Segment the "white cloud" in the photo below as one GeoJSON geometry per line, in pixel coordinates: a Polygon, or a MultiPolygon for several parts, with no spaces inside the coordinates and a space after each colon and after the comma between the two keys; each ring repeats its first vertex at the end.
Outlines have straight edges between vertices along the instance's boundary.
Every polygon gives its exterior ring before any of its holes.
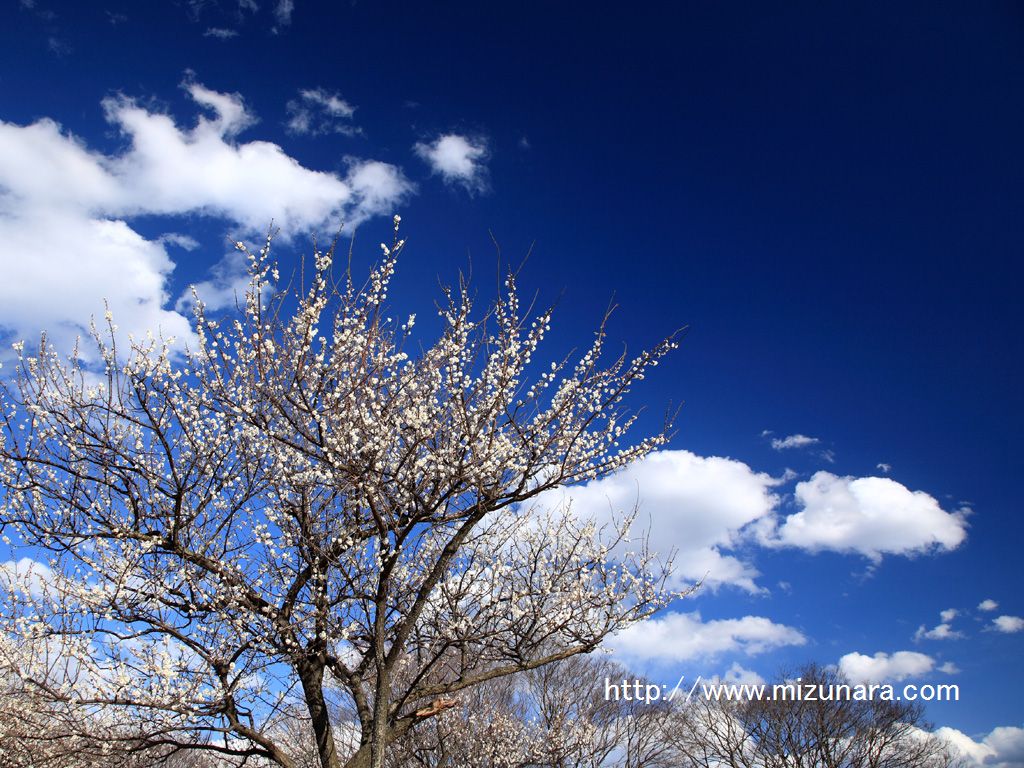
{"type": "Polygon", "coordinates": [[[42,595],[46,587],[51,586],[54,580],[54,573],[46,564],[24,557],[16,561],[10,560],[0,563],[0,594],[13,595],[19,593],[33,597],[38,597],[42,595]]]}
{"type": "Polygon", "coordinates": [[[743,667],[737,662],[733,662],[729,669],[722,675],[722,680],[727,683],[731,683],[737,685],[758,685],[765,684],[765,679],[755,671],[749,670],[743,667]]]}
{"type": "Polygon", "coordinates": [[[300,90],[298,98],[287,103],[286,107],[289,117],[286,125],[289,132],[298,135],[322,135],[334,133],[350,136],[360,133],[360,129],[348,122],[354,114],[356,108],[338,94],[321,88],[300,90]]]}
{"type": "Polygon", "coordinates": [[[753,592],[759,590],[754,581],[758,573],[751,565],[722,551],[738,545],[741,539],[740,531],[749,524],[769,518],[778,500],[771,490],[778,482],[768,474],[755,472],[744,463],[724,457],[702,457],[685,450],[664,450],[652,454],[613,475],[580,486],[548,492],[536,499],[539,506],[555,506],[570,499],[575,510],[604,522],[639,505],[633,533],[648,532],[650,546],[665,558],[675,551],[676,586],[704,579],[709,586],[731,584],[753,592]]]}
{"type": "Polygon", "coordinates": [[[909,651],[899,651],[890,655],[882,652],[869,656],[855,652],[844,655],[839,661],[839,671],[854,684],[868,683],[895,682],[911,677],[915,677],[928,673],[934,668],[935,662],[931,657],[921,653],[909,651]]]}
{"type": "Polygon", "coordinates": [[[0,270],[0,330],[9,338],[35,339],[44,328],[59,348],[69,349],[75,337],[84,334],[91,316],[102,316],[105,297],[122,332],[141,336],[148,330],[187,340],[191,334],[188,321],[180,312],[168,308],[167,282],[174,265],[166,250],[167,244],[183,245],[186,241],[165,238],[149,240],[130,226],[132,216],[208,215],[226,220],[226,226],[247,233],[263,232],[273,219],[285,238],[343,220],[352,225],[376,214],[388,214],[413,189],[398,167],[372,161],[351,161],[345,177],[305,168],[275,144],[261,141],[237,142],[235,136],[256,122],[239,95],[215,92],[195,82],[184,84],[191,98],[207,111],[192,128],[180,127],[171,116],[150,111],[127,97],[110,98],[103,102],[108,121],[130,141],[125,150],[107,155],[93,150],[48,118],[25,126],[0,122],[0,270]]]}
{"type": "Polygon", "coordinates": [[[963,637],[961,632],[953,630],[949,623],[941,623],[928,631],[925,625],[920,625],[914,635],[915,642],[924,639],[938,640],[951,639],[958,639],[963,637]]]}
{"type": "Polygon", "coordinates": [[[892,468],[891,464],[880,462],[875,467],[885,474],[889,474],[891,472],[892,468]]]}
{"type": "Polygon", "coordinates": [[[166,233],[156,238],[156,241],[162,244],[175,246],[187,251],[193,251],[199,247],[199,242],[191,236],[179,233],[166,233]]]}
{"type": "Polygon", "coordinates": [[[771,446],[774,450],[778,451],[795,448],[800,448],[817,444],[821,441],[817,438],[808,436],[801,434],[795,434],[780,438],[775,438],[771,440],[771,446]]]}
{"type": "Polygon", "coordinates": [[[536,499],[541,506],[556,506],[570,499],[576,510],[603,523],[638,507],[634,535],[647,531],[650,547],[664,558],[675,552],[676,587],[702,580],[707,586],[733,585],[755,593],[761,589],[756,583],[757,569],[740,551],[756,543],[772,548],[795,547],[812,552],[827,550],[861,554],[877,561],[885,554],[909,555],[952,549],[966,537],[963,513],[945,513],[932,497],[885,478],[842,478],[823,471],[795,487],[797,511],[785,517],[777,512],[781,500],[774,489],[789,480],[757,472],[741,461],[720,457],[702,457],[684,450],[665,450],[654,453],[611,476],[576,487],[549,492],[536,499]]]}
{"type": "Polygon", "coordinates": [[[951,608],[940,611],[941,623],[929,630],[924,624],[920,625],[914,635],[914,640],[919,641],[923,639],[937,640],[954,639],[958,639],[963,637],[962,633],[952,629],[951,622],[960,614],[957,609],[951,608]]]}
{"type": "Polygon", "coordinates": [[[991,599],[985,599],[978,604],[977,608],[981,611],[989,612],[993,611],[997,609],[999,604],[995,600],[991,599]]]}
{"type": "Polygon", "coordinates": [[[446,182],[460,184],[471,193],[482,192],[487,189],[487,170],[485,164],[489,156],[486,140],[474,139],[458,134],[444,134],[431,143],[418,142],[414,147],[416,154],[428,163],[434,173],[441,175],[446,182]]]}
{"type": "Polygon", "coordinates": [[[995,630],[1004,633],[1015,633],[1024,630],[1024,618],[1016,616],[1004,615],[994,618],[992,624],[995,630]]]}
{"type": "Polygon", "coordinates": [[[211,27],[204,32],[204,36],[208,37],[212,37],[224,40],[233,38],[239,35],[238,31],[230,28],[223,28],[211,27]]]}
{"type": "Polygon", "coordinates": [[[966,508],[951,513],[943,510],[933,497],[921,491],[912,491],[894,480],[876,477],[840,477],[825,471],[818,471],[810,480],[796,484],[795,495],[800,511],[785,517],[777,529],[764,538],[764,543],[774,546],[794,546],[812,551],[829,550],[848,553],[859,553],[877,562],[886,554],[909,555],[956,549],[966,538],[966,508]]]}
{"type": "Polygon", "coordinates": [[[710,658],[727,653],[741,653],[753,655],[786,646],[798,646],[807,643],[804,635],[795,628],[776,623],[765,617],[747,616],[737,619],[703,621],[699,612],[670,612],[631,626],[607,640],[606,644],[618,655],[630,661],[657,661],[676,662],[710,658]]]}
{"type": "Polygon", "coordinates": [[[959,730],[949,727],[938,728],[934,733],[958,752],[970,765],[985,766],[989,768],[1024,768],[1024,728],[1009,726],[1002,726],[995,728],[979,742],[959,730]]]}
{"type": "Polygon", "coordinates": [[[294,11],[294,0],[278,0],[274,10],[275,19],[279,25],[286,26],[290,24],[292,20],[292,15],[294,11]]]}
{"type": "Polygon", "coordinates": [[[948,675],[952,675],[959,674],[961,670],[952,662],[947,661],[937,668],[938,671],[948,675]]]}
{"type": "MultiPolygon", "coordinates": [[[[209,310],[214,311],[235,306],[236,302],[243,305],[245,292],[249,284],[247,269],[247,256],[236,250],[226,254],[211,270],[211,277],[192,286],[199,298],[209,310]]],[[[178,298],[174,309],[185,314],[191,311],[195,303],[193,293],[189,291],[178,298]]]]}

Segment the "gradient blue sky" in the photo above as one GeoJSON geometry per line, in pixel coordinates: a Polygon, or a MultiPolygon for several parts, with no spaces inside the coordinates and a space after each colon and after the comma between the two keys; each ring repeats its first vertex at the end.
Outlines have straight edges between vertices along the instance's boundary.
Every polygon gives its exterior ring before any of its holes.
{"type": "MultiPolygon", "coordinates": [[[[393,298],[402,311],[429,312],[437,277],[448,280],[470,259],[483,295],[496,272],[492,231],[507,261],[518,262],[534,244],[522,279],[546,301],[559,301],[551,353],[584,341],[613,294],[620,306],[611,335],[637,348],[684,324],[690,327],[680,351],[651,377],[641,396],[654,421],[668,404],[685,401],[674,440],[664,476],[664,508],[703,495],[714,553],[727,554],[753,574],[746,587],[726,578],[672,610],[684,628],[713,627],[734,646],[709,642],[685,657],[649,651],[634,663],[664,677],[725,672],[734,663],[767,676],[781,664],[904,651],[928,655],[933,669],[919,679],[960,682],[962,701],[929,707],[929,717],[981,741],[995,726],[1024,726],[1022,631],[998,631],[993,618],[1022,616],[1022,354],[1021,265],[1024,224],[1024,10],[1019,3],[645,3],[607,9],[588,3],[321,3],[272,0],[84,3],[8,0],[0,41],[0,268],[19,277],[0,289],[0,326],[8,337],[83,321],[84,308],[123,288],[125,308],[147,291],[170,314],[188,284],[233,275],[225,237],[253,237],[265,213],[286,227],[282,261],[308,250],[308,231],[330,234],[340,218],[359,218],[356,257],[368,261],[399,211],[409,243],[393,298]],[[180,201],[194,181],[158,190],[160,174],[131,155],[123,110],[144,116],[159,155],[158,114],[170,116],[163,129],[188,135],[205,111],[189,95],[199,84],[258,119],[212,136],[222,154],[270,141],[300,170],[249,186],[235,206],[180,201]],[[782,526],[817,471],[839,491],[857,478],[886,477],[890,484],[860,484],[894,503],[928,502],[900,512],[906,543],[872,560],[876,539],[786,539],[782,526]],[[62,236],[104,221],[124,221],[137,238],[113,259],[94,256],[69,302],[58,277],[73,272],[62,236]],[[749,519],[764,526],[723,528],[715,504],[750,479],[778,499],[749,519]],[[376,170],[359,202],[331,207],[330,188],[304,196],[288,185],[320,171],[351,183],[358,168],[376,170]],[[69,160],[56,158],[38,187],[31,181],[39,159],[71,146],[69,134],[94,165],[117,175],[114,193],[69,160]],[[708,457],[730,457],[723,486],[673,492],[674,472],[704,472],[708,457]],[[713,622],[762,617],[779,630],[772,642],[735,624],[713,622]],[[277,201],[325,205],[325,215],[274,212],[277,201]],[[967,532],[962,542],[928,532],[934,521],[967,532]],[[796,434],[815,442],[774,450],[771,442],[796,434]],[[162,239],[166,232],[194,238],[192,250],[162,239]],[[921,637],[940,623],[949,624],[947,640],[921,637]]],[[[669,538],[686,552],[690,533],[668,512],[669,538]]],[[[869,512],[863,499],[840,522],[858,525],[869,512]]]]}

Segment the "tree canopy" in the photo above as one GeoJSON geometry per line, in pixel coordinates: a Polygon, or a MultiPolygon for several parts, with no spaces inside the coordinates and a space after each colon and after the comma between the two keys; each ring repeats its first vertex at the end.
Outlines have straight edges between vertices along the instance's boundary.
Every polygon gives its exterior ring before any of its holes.
{"type": "MultiPolygon", "coordinates": [[[[197,751],[297,766],[283,735],[296,712],[309,723],[322,767],[382,765],[387,744],[456,704],[459,691],[592,650],[610,633],[650,615],[674,596],[665,586],[670,564],[657,562],[629,531],[630,513],[605,530],[567,508],[541,509],[530,502],[544,490],[605,476],[664,444],[666,432],[624,443],[635,418],[624,402],[634,384],[677,344],[673,337],[635,356],[607,356],[605,322],[582,354],[541,366],[537,351],[549,329],[553,311],[523,312],[513,272],[486,311],[477,312],[467,280],[443,291],[437,310],[443,328],[431,345],[415,345],[415,316],[395,321],[387,295],[402,248],[396,216],[394,240],[363,282],[334,268],[335,247],[315,251],[310,267],[283,281],[270,254],[272,237],[256,252],[239,243],[249,260],[249,284],[233,312],[210,313],[198,295],[194,298],[195,343],[184,349],[171,338],[121,339],[111,315],[92,333],[100,371],[76,351],[67,360],[43,338],[37,348],[18,344],[18,369],[0,392],[0,527],[31,559],[9,576],[8,599],[0,609],[0,665],[13,686],[49,706],[77,753],[169,755],[197,751]],[[346,752],[328,701],[337,688],[350,706],[353,749],[346,752]]],[[[40,741],[36,765],[61,765],[59,744],[40,741]]]]}

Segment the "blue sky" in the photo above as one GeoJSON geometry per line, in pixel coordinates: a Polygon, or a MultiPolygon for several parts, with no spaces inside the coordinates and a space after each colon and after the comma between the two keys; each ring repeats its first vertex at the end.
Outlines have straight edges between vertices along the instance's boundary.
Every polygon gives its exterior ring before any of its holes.
{"type": "MultiPolygon", "coordinates": [[[[282,261],[308,250],[308,232],[331,234],[339,221],[357,222],[356,256],[368,261],[398,211],[409,243],[392,299],[404,311],[428,312],[438,276],[449,281],[470,260],[483,294],[495,276],[494,233],[506,262],[519,262],[534,247],[522,276],[527,289],[558,303],[551,355],[584,341],[612,296],[620,306],[610,333],[635,349],[687,324],[685,342],[642,391],[651,427],[669,403],[685,402],[671,448],[649,472],[641,507],[695,571],[708,565],[707,587],[672,610],[662,627],[708,640],[676,651],[635,646],[633,663],[666,678],[739,669],[769,675],[781,664],[869,657],[895,675],[961,683],[961,702],[930,706],[930,719],[982,741],[996,726],[1023,726],[1022,598],[1019,434],[1024,430],[1020,293],[1024,210],[1024,11],[1015,3],[928,4],[636,4],[611,10],[585,4],[337,4],[256,0],[78,3],[14,0],[0,32],[0,262],[0,323],[7,340],[47,328],[66,340],[109,298],[122,325],[138,329],[155,324],[187,334],[181,299],[192,282],[224,300],[237,274],[226,240],[255,237],[273,219],[283,228],[282,261]]],[[[612,496],[620,486],[587,491],[612,496]]]]}

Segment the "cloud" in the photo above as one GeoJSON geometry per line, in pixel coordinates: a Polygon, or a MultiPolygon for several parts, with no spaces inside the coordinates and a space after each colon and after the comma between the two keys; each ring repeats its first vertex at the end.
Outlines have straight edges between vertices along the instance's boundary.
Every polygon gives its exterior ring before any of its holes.
{"type": "Polygon", "coordinates": [[[889,474],[891,472],[892,468],[891,464],[880,462],[875,467],[885,474],[889,474]]]}
{"type": "Polygon", "coordinates": [[[913,555],[953,549],[966,537],[963,513],[946,513],[932,497],[885,478],[842,478],[823,471],[795,487],[795,511],[787,516],[779,512],[782,499],[776,489],[792,476],[775,477],[755,471],[742,461],[720,457],[702,457],[684,450],[663,450],[652,454],[613,475],[582,485],[548,492],[537,498],[538,505],[552,507],[571,501],[576,510],[605,524],[637,507],[634,535],[647,532],[649,546],[664,558],[675,552],[676,587],[702,580],[707,586],[733,585],[754,593],[762,590],[756,583],[758,572],[750,558],[751,547],[759,544],[774,549],[791,547],[813,552],[828,550],[863,555],[877,561],[885,554],[913,555]]]}
{"type": "Polygon", "coordinates": [[[209,311],[213,311],[233,307],[236,303],[243,304],[245,292],[249,285],[249,277],[247,271],[247,257],[238,250],[227,253],[211,270],[211,277],[192,286],[195,292],[195,297],[191,290],[179,297],[174,307],[178,312],[187,313],[194,307],[196,295],[209,311]]]}
{"type": "Polygon", "coordinates": [[[457,134],[444,134],[431,143],[420,142],[414,145],[414,150],[418,156],[430,165],[433,173],[441,175],[446,182],[459,184],[471,193],[484,192],[487,188],[487,170],[484,164],[490,156],[486,141],[482,139],[473,139],[457,134]]]}
{"type": "Polygon", "coordinates": [[[949,727],[938,728],[934,733],[959,753],[970,765],[985,766],[989,768],[1024,768],[1024,728],[1012,726],[1002,726],[995,728],[979,742],[959,730],[949,727]]]}
{"type": "Polygon", "coordinates": [[[920,625],[914,635],[914,640],[919,641],[922,639],[941,640],[948,639],[958,639],[964,637],[961,632],[953,630],[949,623],[941,623],[928,631],[924,625],[920,625]]]}
{"type": "Polygon", "coordinates": [[[992,625],[995,630],[1002,633],[1017,633],[1024,629],[1024,618],[1007,615],[1001,615],[992,620],[992,625]]]}
{"type": "Polygon", "coordinates": [[[801,448],[820,443],[820,439],[800,434],[795,434],[780,438],[773,438],[771,441],[771,446],[774,450],[778,451],[795,448],[801,448]]]}
{"type": "Polygon", "coordinates": [[[279,0],[274,8],[274,14],[277,24],[281,26],[287,26],[291,24],[294,7],[294,0],[279,0]]]}
{"type": "Polygon", "coordinates": [[[749,670],[743,667],[737,662],[733,662],[729,669],[722,676],[722,680],[727,683],[738,685],[762,685],[766,682],[764,678],[755,671],[749,670]]]}
{"type": "Polygon", "coordinates": [[[315,136],[335,133],[350,136],[360,133],[360,129],[348,122],[354,114],[356,108],[336,93],[329,92],[321,88],[300,90],[298,99],[287,102],[286,108],[289,118],[286,124],[287,129],[291,134],[315,136]]]}
{"type": "Polygon", "coordinates": [[[952,662],[947,661],[937,668],[938,671],[948,675],[952,675],[959,674],[961,670],[952,662]]]}
{"type": "Polygon", "coordinates": [[[981,611],[989,612],[993,611],[997,609],[999,604],[995,600],[991,599],[985,599],[978,604],[977,609],[981,611]]]}
{"type": "Polygon", "coordinates": [[[203,33],[205,37],[212,37],[224,40],[236,37],[239,35],[237,30],[226,28],[212,27],[209,28],[203,33]]]}
{"type": "Polygon", "coordinates": [[[992,758],[987,763],[1005,767],[1014,766],[1024,766],[1024,728],[1004,726],[993,729],[985,738],[983,743],[993,751],[992,758]]]}
{"type": "Polygon", "coordinates": [[[919,626],[914,635],[914,640],[918,642],[923,639],[935,640],[958,639],[963,637],[962,633],[952,629],[951,623],[959,614],[958,609],[950,608],[940,612],[941,623],[929,630],[923,624],[919,626]]]}
{"type": "Polygon", "coordinates": [[[617,654],[631,661],[653,661],[676,662],[710,658],[729,653],[740,653],[754,655],[786,646],[797,646],[806,644],[806,637],[795,628],[776,623],[765,617],[747,616],[737,619],[703,621],[699,612],[671,612],[637,623],[608,639],[606,643],[617,654]]]}
{"type": "Polygon", "coordinates": [[[285,238],[343,221],[351,225],[378,214],[389,214],[413,189],[398,167],[371,160],[350,160],[346,176],[306,168],[276,145],[265,141],[239,142],[235,137],[256,122],[240,95],[216,92],[190,80],[183,87],[204,112],[191,128],[180,126],[171,115],[154,112],[121,95],[102,102],[108,122],[122,133],[128,146],[113,154],[100,154],[47,118],[23,126],[0,121],[0,270],[0,332],[10,341],[16,338],[35,339],[44,328],[57,348],[70,349],[76,336],[85,334],[90,317],[103,315],[105,297],[122,332],[142,336],[148,330],[183,339],[192,337],[187,317],[168,306],[167,284],[174,265],[166,249],[173,239],[148,239],[131,226],[132,217],[210,216],[225,221],[225,228],[244,235],[263,232],[273,219],[285,238]]]}
{"type": "Polygon", "coordinates": [[[16,561],[10,560],[0,563],[0,594],[11,596],[19,593],[35,598],[42,596],[47,587],[51,586],[54,581],[54,573],[47,565],[27,557],[24,557],[16,561]]]}
{"type": "Polygon", "coordinates": [[[869,656],[855,652],[844,655],[839,661],[839,670],[851,683],[858,684],[889,682],[896,682],[928,673],[934,668],[935,662],[931,657],[921,653],[909,651],[899,651],[890,655],[882,652],[869,656]]]}
{"type": "Polygon", "coordinates": [[[950,513],[944,511],[933,497],[921,491],[912,491],[894,480],[876,477],[840,477],[825,471],[819,471],[809,480],[797,484],[794,495],[801,510],[786,517],[777,528],[762,539],[768,546],[791,546],[813,551],[829,550],[846,553],[859,553],[876,562],[885,554],[911,555],[953,550],[966,539],[966,508],[950,513]]]}
{"type": "Polygon", "coordinates": [[[685,450],[666,450],[653,453],[613,475],[580,486],[546,492],[536,499],[538,506],[556,506],[570,500],[575,510],[605,523],[637,506],[638,512],[633,533],[647,532],[651,548],[666,558],[675,551],[676,587],[703,579],[711,587],[730,584],[752,592],[759,590],[754,580],[758,574],[751,565],[734,556],[722,553],[741,544],[741,530],[753,522],[769,519],[778,500],[772,490],[779,481],[767,474],[755,472],[743,462],[721,457],[702,457],[685,450]]]}

